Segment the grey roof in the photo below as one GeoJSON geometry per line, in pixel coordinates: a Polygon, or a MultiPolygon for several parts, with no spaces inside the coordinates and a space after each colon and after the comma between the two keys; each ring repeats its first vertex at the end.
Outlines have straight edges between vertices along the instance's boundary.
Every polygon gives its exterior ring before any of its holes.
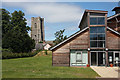
{"type": "Polygon", "coordinates": [[[69,37],[65,40],[54,46],[55,47],[50,48],[50,50],[52,50],[61,45],[72,38],[76,36],[84,31],[88,29],[88,27],[85,28],[75,33],[69,37]]]}

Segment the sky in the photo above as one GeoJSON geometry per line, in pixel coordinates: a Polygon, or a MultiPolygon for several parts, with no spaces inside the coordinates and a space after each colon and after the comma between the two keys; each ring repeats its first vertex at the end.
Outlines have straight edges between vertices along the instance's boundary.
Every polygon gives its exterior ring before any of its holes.
{"type": "MultiPolygon", "coordinates": [[[[71,35],[79,30],[78,26],[81,20],[83,14],[85,10],[85,9],[94,10],[101,10],[108,11],[108,17],[112,15],[114,15],[114,11],[113,13],[112,10],[113,8],[118,6],[118,4],[117,0],[114,2],[112,0],[108,0],[112,2],[108,2],[107,0],[103,0],[107,2],[94,2],[94,0],[91,2],[78,2],[75,0],[77,2],[68,2],[70,1],[64,2],[41,2],[37,1],[35,2],[31,2],[31,0],[27,1],[28,0],[24,0],[24,2],[22,2],[19,0],[17,1],[19,2],[15,2],[15,0],[13,0],[10,2],[8,0],[4,0],[2,3],[2,8],[5,8],[7,10],[11,13],[12,13],[16,10],[18,11],[20,10],[25,13],[25,17],[27,20],[27,25],[31,27],[31,17],[40,17],[44,18],[45,22],[44,24],[45,28],[45,40],[47,41],[54,40],[55,38],[54,33],[57,31],[65,29],[64,35],[70,36],[71,35]]],[[[30,30],[29,33],[30,35],[30,30]]]]}

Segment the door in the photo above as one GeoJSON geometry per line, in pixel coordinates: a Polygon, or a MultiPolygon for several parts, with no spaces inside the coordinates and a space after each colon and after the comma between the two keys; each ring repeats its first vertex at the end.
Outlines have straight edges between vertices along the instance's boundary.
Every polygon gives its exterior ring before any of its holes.
{"type": "Polygon", "coordinates": [[[104,56],[106,56],[105,53],[106,52],[98,52],[98,66],[105,66],[106,61],[106,57],[104,56]]]}
{"type": "Polygon", "coordinates": [[[94,66],[104,66],[106,63],[106,56],[105,52],[91,52],[91,65],[94,66]]]}
{"type": "Polygon", "coordinates": [[[95,52],[91,52],[91,65],[96,66],[97,64],[97,53],[95,52]]]}

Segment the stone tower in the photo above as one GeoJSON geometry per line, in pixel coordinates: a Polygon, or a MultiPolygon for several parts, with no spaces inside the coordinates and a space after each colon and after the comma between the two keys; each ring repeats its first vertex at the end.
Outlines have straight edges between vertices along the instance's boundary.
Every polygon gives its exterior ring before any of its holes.
{"type": "Polygon", "coordinates": [[[38,17],[32,17],[31,20],[31,38],[34,39],[36,44],[40,42],[40,41],[44,41],[44,35],[45,37],[44,30],[44,18],[38,17]]]}

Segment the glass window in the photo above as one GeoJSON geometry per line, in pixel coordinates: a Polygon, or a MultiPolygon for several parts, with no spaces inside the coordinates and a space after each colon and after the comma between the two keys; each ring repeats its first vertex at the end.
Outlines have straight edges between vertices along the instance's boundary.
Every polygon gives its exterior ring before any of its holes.
{"type": "Polygon", "coordinates": [[[97,33],[97,28],[95,27],[90,27],[90,33],[97,33]]]}
{"type": "Polygon", "coordinates": [[[104,25],[105,23],[105,17],[90,17],[90,25],[104,25]]]}
{"type": "Polygon", "coordinates": [[[99,27],[95,26],[97,27],[90,27],[90,33],[105,33],[105,27],[99,27]]]}
{"type": "Polygon", "coordinates": [[[98,17],[98,24],[105,24],[105,17],[98,17]]]}
{"type": "Polygon", "coordinates": [[[105,46],[105,27],[90,27],[90,47],[104,48],[105,46]]]}
{"type": "Polygon", "coordinates": [[[97,23],[97,18],[95,17],[90,17],[90,24],[92,25],[96,25],[97,23]]]}
{"type": "Polygon", "coordinates": [[[103,47],[104,49],[105,45],[105,41],[98,41],[98,47],[103,47]]]}
{"type": "Polygon", "coordinates": [[[97,41],[90,41],[90,46],[93,47],[97,47],[97,41]]]}
{"type": "Polygon", "coordinates": [[[105,27],[97,27],[97,33],[105,33],[105,27]]]}
{"type": "Polygon", "coordinates": [[[97,40],[97,34],[90,34],[90,40],[97,40]]]}
{"type": "Polygon", "coordinates": [[[98,40],[105,40],[105,34],[98,34],[97,37],[98,40]]]}

